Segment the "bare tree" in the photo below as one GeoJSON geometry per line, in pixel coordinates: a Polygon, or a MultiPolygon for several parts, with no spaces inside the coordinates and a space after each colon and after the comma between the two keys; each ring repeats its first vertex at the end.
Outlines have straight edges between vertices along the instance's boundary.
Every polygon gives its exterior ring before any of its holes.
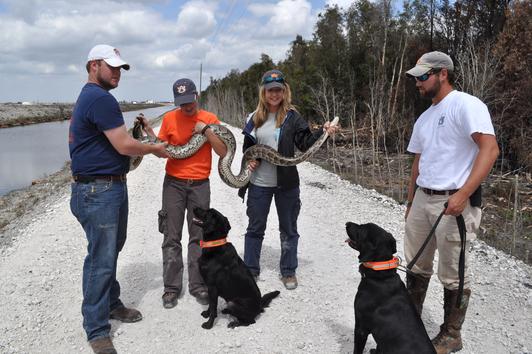
{"type": "Polygon", "coordinates": [[[492,46],[487,42],[482,45],[475,43],[472,38],[468,38],[467,43],[463,50],[457,54],[457,59],[459,68],[458,84],[462,91],[469,93],[477,97],[487,104],[493,103],[496,98],[496,88],[499,64],[499,60],[492,54],[492,46]]]}

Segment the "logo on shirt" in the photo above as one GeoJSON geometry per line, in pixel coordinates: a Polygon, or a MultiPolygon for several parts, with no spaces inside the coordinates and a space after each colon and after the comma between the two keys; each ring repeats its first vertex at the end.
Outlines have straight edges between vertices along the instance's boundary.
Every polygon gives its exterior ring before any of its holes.
{"type": "Polygon", "coordinates": [[[185,93],[186,89],[186,86],[184,85],[179,86],[177,87],[177,91],[180,95],[181,94],[185,93]]]}
{"type": "Polygon", "coordinates": [[[438,125],[441,126],[444,124],[445,116],[443,115],[439,118],[438,123],[438,125]]]}

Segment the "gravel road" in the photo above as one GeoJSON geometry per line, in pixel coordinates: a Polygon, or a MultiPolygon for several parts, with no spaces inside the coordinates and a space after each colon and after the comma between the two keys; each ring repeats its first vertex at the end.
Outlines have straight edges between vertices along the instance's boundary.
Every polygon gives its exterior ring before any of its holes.
{"type": "MultiPolygon", "coordinates": [[[[387,197],[352,184],[310,163],[302,163],[299,168],[302,182],[302,210],[299,222],[300,240],[298,276],[300,285],[295,291],[286,291],[279,280],[278,267],[280,251],[276,213],[273,205],[263,249],[261,278],[258,284],[263,292],[279,289],[281,293],[252,326],[230,329],[226,327],[230,319],[220,314],[213,329],[208,331],[201,328],[203,308],[187,293],[182,295],[177,306],[169,311],[161,305],[162,285],[161,235],[157,232],[157,212],[160,208],[164,161],[149,155],[128,178],[130,205],[128,240],[119,258],[118,278],[122,286],[123,300],[127,305],[138,307],[145,317],[140,323],[126,325],[112,320],[112,332],[117,350],[124,353],[352,353],[354,320],[353,301],[360,278],[357,268],[357,254],[345,244],[345,222],[375,222],[396,236],[401,257],[404,223],[404,207],[387,197]]],[[[52,195],[40,202],[36,211],[19,218],[2,232],[2,238],[12,240],[0,248],[0,353],[90,353],[81,324],[81,271],[86,249],[86,242],[83,231],[69,210],[69,185],[59,184],[52,195]]],[[[530,334],[532,319],[532,290],[531,267],[488,246],[479,240],[472,244],[471,267],[474,281],[469,311],[463,330],[464,348],[460,353],[530,353],[532,342],[530,334]]],[[[214,171],[211,180],[211,205],[225,214],[233,225],[229,237],[239,253],[243,254],[243,237],[247,221],[245,206],[237,196],[236,191],[224,185],[214,171]]],[[[430,337],[436,335],[442,316],[442,287],[434,276],[427,295],[423,319],[430,337]]],[[[370,338],[365,353],[375,345],[370,338]]]]}

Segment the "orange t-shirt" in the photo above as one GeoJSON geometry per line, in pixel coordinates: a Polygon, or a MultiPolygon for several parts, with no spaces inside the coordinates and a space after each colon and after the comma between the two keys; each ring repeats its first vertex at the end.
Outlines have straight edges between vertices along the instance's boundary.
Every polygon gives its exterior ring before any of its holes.
{"type": "MultiPolygon", "coordinates": [[[[220,124],[220,122],[215,114],[209,112],[204,110],[199,110],[195,116],[185,116],[179,108],[165,114],[159,132],[158,137],[172,145],[184,145],[189,141],[193,134],[193,130],[198,120],[207,124],[220,124]]],[[[210,174],[212,161],[212,147],[207,141],[197,153],[185,159],[178,159],[168,158],[166,165],[166,173],[174,177],[184,179],[192,179],[196,180],[208,178],[210,174]]]]}

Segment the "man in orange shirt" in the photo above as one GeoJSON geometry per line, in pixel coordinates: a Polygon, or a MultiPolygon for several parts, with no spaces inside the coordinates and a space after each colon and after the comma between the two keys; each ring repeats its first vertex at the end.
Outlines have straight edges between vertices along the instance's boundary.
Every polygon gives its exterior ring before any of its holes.
{"type": "Polygon", "coordinates": [[[183,268],[182,247],[181,243],[184,218],[186,212],[189,235],[187,263],[188,271],[189,292],[202,304],[208,304],[208,292],[199,271],[198,259],[201,254],[199,243],[202,238],[202,231],[200,227],[192,223],[194,207],[209,208],[210,200],[210,189],[209,178],[212,160],[211,147],[220,157],[224,157],[227,151],[225,144],[209,129],[209,124],[221,124],[216,115],[199,108],[197,100],[198,96],[195,85],[191,80],[184,78],[176,81],[173,86],[175,104],[179,108],[165,114],[158,137],[172,145],[182,145],[187,143],[194,134],[204,134],[208,141],[197,153],[187,159],[168,159],[166,165],[166,174],[163,186],[162,209],[159,213],[159,227],[164,236],[162,247],[164,292],[162,299],[164,308],[174,308],[177,304],[177,299],[182,290],[183,268]]]}

